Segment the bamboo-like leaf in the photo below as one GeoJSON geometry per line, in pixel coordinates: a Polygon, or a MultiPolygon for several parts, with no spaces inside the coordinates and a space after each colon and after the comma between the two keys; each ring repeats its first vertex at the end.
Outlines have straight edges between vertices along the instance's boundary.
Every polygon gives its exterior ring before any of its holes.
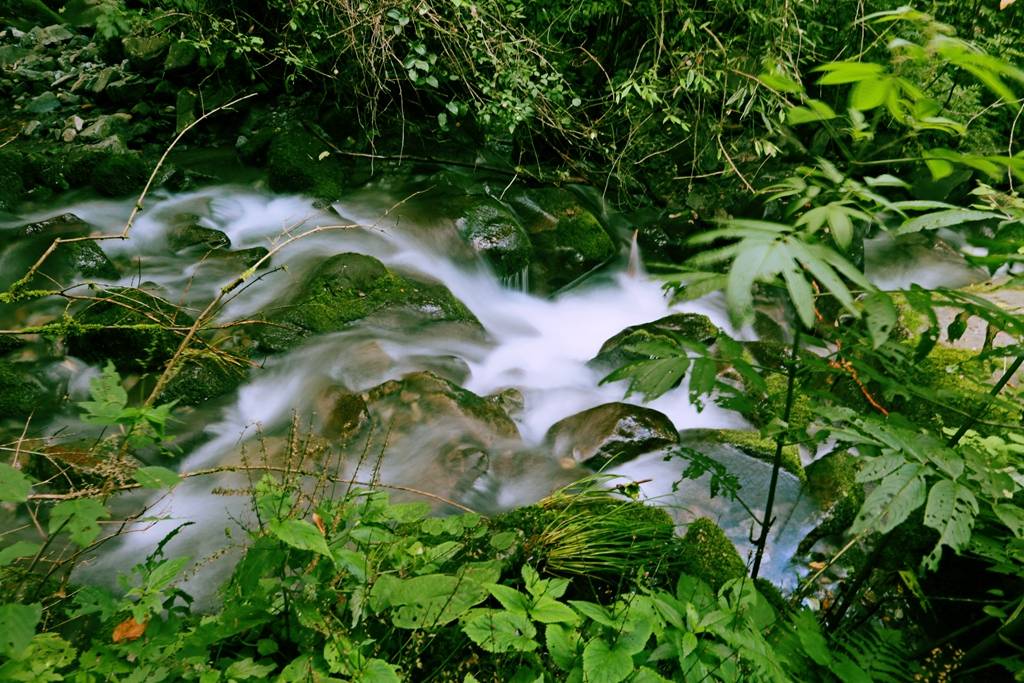
{"type": "Polygon", "coordinates": [[[918,232],[924,230],[935,230],[940,228],[956,226],[965,223],[991,219],[1000,219],[1005,217],[1000,214],[984,211],[957,208],[929,213],[906,221],[896,230],[896,234],[906,234],[918,232]]]}

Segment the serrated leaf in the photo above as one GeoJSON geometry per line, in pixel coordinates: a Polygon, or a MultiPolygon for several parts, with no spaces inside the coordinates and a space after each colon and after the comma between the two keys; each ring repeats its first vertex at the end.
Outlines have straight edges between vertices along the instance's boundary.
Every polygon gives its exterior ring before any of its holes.
{"type": "Polygon", "coordinates": [[[1024,538],[1024,509],[1012,504],[1001,504],[993,505],[992,509],[999,520],[1013,533],[1016,538],[1020,539],[1024,538]]]}
{"type": "Polygon", "coordinates": [[[633,671],[634,667],[631,655],[624,648],[611,646],[601,638],[594,638],[585,646],[583,654],[583,669],[585,680],[589,683],[618,683],[626,679],[633,671]]]}
{"type": "Polygon", "coordinates": [[[402,680],[397,667],[379,658],[373,658],[366,661],[362,669],[353,676],[353,682],[364,683],[398,683],[402,680]]]}
{"type": "Polygon", "coordinates": [[[508,611],[516,614],[527,615],[530,605],[530,601],[528,597],[513,588],[498,584],[492,584],[487,587],[491,595],[496,598],[501,605],[508,611]]]}
{"type": "Polygon", "coordinates": [[[333,560],[333,558],[324,535],[312,524],[303,520],[294,519],[286,520],[272,520],[267,524],[267,528],[273,536],[288,545],[298,549],[317,553],[333,560]]]}
{"type": "Polygon", "coordinates": [[[945,479],[936,483],[929,493],[924,515],[924,524],[940,532],[940,537],[935,547],[924,561],[924,565],[933,570],[937,568],[941,555],[943,546],[947,546],[957,553],[968,544],[979,508],[977,500],[969,489],[954,481],[945,479]]]}
{"type": "Polygon", "coordinates": [[[106,507],[97,500],[84,498],[59,502],[51,511],[49,523],[49,533],[53,534],[61,530],[69,534],[71,541],[84,548],[91,544],[99,534],[100,530],[97,520],[109,518],[110,514],[106,507]]]}
{"type": "Polygon", "coordinates": [[[548,652],[555,664],[563,671],[567,671],[572,668],[580,654],[581,640],[578,631],[556,624],[549,624],[545,630],[545,641],[548,652]]]}
{"type": "Polygon", "coordinates": [[[812,612],[808,610],[803,610],[798,613],[793,621],[799,641],[803,650],[813,661],[819,665],[828,667],[832,660],[832,656],[826,640],[822,634],[820,625],[812,612]]]}
{"type": "Polygon", "coordinates": [[[248,656],[247,658],[233,662],[225,672],[225,676],[229,679],[244,680],[254,678],[265,680],[269,674],[277,668],[275,664],[258,664],[248,656]]]}
{"type": "Polygon", "coordinates": [[[127,404],[128,398],[127,393],[121,385],[121,379],[113,363],[108,361],[101,374],[90,381],[90,394],[93,400],[79,403],[80,407],[85,411],[81,418],[83,422],[106,425],[116,424],[127,404]]]}
{"type": "Polygon", "coordinates": [[[0,567],[4,567],[17,559],[34,556],[40,550],[41,545],[37,543],[25,541],[17,541],[12,544],[0,550],[0,567]]]}
{"type": "Polygon", "coordinates": [[[867,496],[851,528],[851,533],[857,534],[869,530],[884,534],[889,532],[908,518],[910,514],[924,504],[926,497],[926,486],[923,474],[925,470],[923,466],[908,462],[883,479],[879,485],[867,496]]]}
{"type": "Polygon", "coordinates": [[[42,609],[39,603],[33,604],[8,604],[0,605],[0,656],[16,659],[22,654],[32,640],[36,626],[41,619],[42,609]]]}
{"type": "Polygon", "coordinates": [[[138,467],[133,474],[133,478],[144,488],[158,489],[165,488],[172,488],[178,484],[181,480],[180,476],[172,470],[158,466],[138,467]]]}
{"type": "Polygon", "coordinates": [[[574,624],[578,622],[579,618],[576,612],[567,605],[556,600],[548,596],[541,596],[529,610],[529,616],[534,620],[545,624],[558,623],[574,624]]]}
{"type": "Polygon", "coordinates": [[[6,463],[0,463],[0,502],[27,502],[29,494],[31,490],[32,482],[21,470],[17,469],[6,463]]]}
{"type": "Polygon", "coordinates": [[[488,652],[498,653],[507,652],[528,652],[538,648],[538,643],[533,639],[537,631],[528,618],[522,615],[500,610],[479,610],[463,621],[462,630],[475,643],[488,652]]]}

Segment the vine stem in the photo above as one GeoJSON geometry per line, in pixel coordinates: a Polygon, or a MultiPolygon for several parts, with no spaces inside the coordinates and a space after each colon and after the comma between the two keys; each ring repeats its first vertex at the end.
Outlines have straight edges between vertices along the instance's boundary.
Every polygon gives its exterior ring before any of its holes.
{"type": "MultiPolygon", "coordinates": [[[[782,460],[786,431],[782,429],[776,436],[776,444],[771,476],[765,508],[761,523],[760,534],[756,542],[756,551],[751,574],[752,580],[758,577],[769,534],[774,520],[772,515],[782,460]]],[[[798,323],[794,336],[787,373],[787,389],[783,417],[783,421],[788,425],[791,415],[795,390],[795,382],[798,366],[798,357],[801,334],[801,328],[798,323]]]]}

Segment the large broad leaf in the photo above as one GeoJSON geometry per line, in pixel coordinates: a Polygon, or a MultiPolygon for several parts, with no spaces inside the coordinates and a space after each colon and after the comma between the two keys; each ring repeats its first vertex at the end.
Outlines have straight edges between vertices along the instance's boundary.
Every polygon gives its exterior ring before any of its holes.
{"type": "Polygon", "coordinates": [[[396,627],[409,629],[430,628],[443,625],[467,613],[471,608],[487,599],[489,593],[485,584],[493,584],[500,576],[500,567],[494,563],[479,563],[465,566],[458,575],[430,574],[402,580],[390,575],[381,576],[374,585],[370,592],[371,606],[378,611],[390,607],[396,608],[392,615],[392,621],[396,627]]]}
{"type": "Polygon", "coordinates": [[[926,214],[909,220],[904,223],[896,230],[896,234],[905,234],[918,232],[924,230],[935,230],[941,228],[957,226],[964,223],[993,219],[1004,219],[1003,215],[991,212],[966,209],[950,209],[926,214]]]}
{"type": "Polygon", "coordinates": [[[884,67],[880,64],[869,62],[859,62],[844,61],[840,62],[830,62],[816,68],[815,71],[826,72],[817,82],[822,85],[833,85],[858,82],[867,79],[878,79],[884,71],[884,67]]]}
{"type": "Polygon", "coordinates": [[[851,528],[852,533],[856,534],[866,531],[875,531],[879,533],[887,533],[907,519],[912,512],[924,504],[926,495],[926,484],[924,478],[925,467],[915,463],[907,463],[885,478],[881,482],[867,497],[851,528]]]}
{"type": "Polygon", "coordinates": [[[595,638],[586,645],[583,654],[583,667],[585,679],[589,683],[618,683],[624,680],[633,672],[634,668],[632,657],[625,647],[610,645],[602,638],[595,638]]]}
{"type": "Polygon", "coordinates": [[[100,530],[98,520],[109,518],[110,514],[106,507],[96,499],[76,499],[60,502],[54,507],[51,513],[49,523],[49,530],[51,534],[61,531],[67,532],[73,542],[83,547],[89,546],[99,534],[100,530]]]}
{"type": "Polygon", "coordinates": [[[545,630],[545,637],[548,653],[556,665],[564,671],[571,669],[579,656],[582,642],[577,630],[556,624],[549,624],[545,630]]]}
{"type": "Polygon", "coordinates": [[[32,484],[30,479],[19,470],[6,463],[0,463],[0,502],[25,502],[30,492],[32,484]]]}
{"type": "Polygon", "coordinates": [[[0,605],[0,657],[18,658],[28,646],[34,635],[36,626],[40,620],[42,612],[41,605],[37,603],[28,605],[22,604],[8,604],[0,605]]]}
{"type": "Polygon", "coordinates": [[[967,488],[952,480],[941,480],[933,486],[929,494],[924,516],[924,524],[939,531],[940,537],[934,548],[924,561],[925,566],[934,570],[938,566],[943,546],[948,546],[957,553],[969,542],[975,519],[979,511],[979,505],[973,493],[967,488]]]}
{"type": "Polygon", "coordinates": [[[893,84],[889,78],[872,78],[861,80],[850,90],[850,107],[862,111],[867,111],[878,107],[885,103],[890,94],[890,89],[893,84]]]}
{"type": "Polygon", "coordinates": [[[271,520],[267,526],[272,535],[288,545],[301,550],[312,551],[333,560],[333,557],[328,546],[326,539],[316,526],[303,520],[294,519],[286,520],[271,520]]]}
{"type": "Polygon", "coordinates": [[[462,629],[471,640],[485,650],[492,653],[513,652],[527,652],[536,649],[539,645],[534,639],[536,629],[527,617],[502,610],[487,610],[476,611],[463,622],[462,629]]]}
{"type": "Polygon", "coordinates": [[[1024,510],[1018,506],[1006,503],[993,506],[993,512],[1014,535],[1017,539],[1024,539],[1024,510]]]}
{"type": "Polygon", "coordinates": [[[826,640],[821,631],[820,625],[812,612],[808,610],[803,610],[798,613],[793,621],[799,641],[804,652],[816,663],[822,666],[828,666],[833,659],[826,640]]]}
{"type": "Polygon", "coordinates": [[[889,295],[882,292],[875,292],[865,298],[862,305],[866,315],[866,322],[873,348],[877,349],[887,341],[898,321],[898,312],[889,295]]]}

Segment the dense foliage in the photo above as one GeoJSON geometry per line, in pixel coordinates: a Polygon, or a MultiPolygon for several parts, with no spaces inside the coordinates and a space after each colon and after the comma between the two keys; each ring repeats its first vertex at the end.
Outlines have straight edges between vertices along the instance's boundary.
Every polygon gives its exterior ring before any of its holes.
{"type": "MultiPolygon", "coordinates": [[[[432,139],[471,140],[496,150],[515,173],[588,180],[631,204],[665,203],[670,217],[640,232],[658,251],[669,295],[683,300],[722,290],[735,324],[756,326],[764,342],[744,344],[722,332],[702,342],[669,331],[631,342],[624,365],[608,377],[651,399],[686,381],[692,401],[735,409],[759,426],[774,466],[767,507],[750,511],[759,552],[748,569],[713,525],[698,524],[682,539],[651,509],[583,486],[556,493],[538,505],[488,520],[472,514],[431,517],[425,505],[393,504],[378,490],[326,495],[328,480],[296,467],[259,478],[249,490],[255,520],[232,578],[213,602],[198,609],[178,583],[190,558],[157,552],[125,573],[120,593],[71,583],[73,566],[126,527],[114,522],[116,492],[179,486],[167,433],[176,406],[160,394],[206,333],[212,308],[256,275],[255,265],[230,282],[205,312],[184,326],[152,316],[94,325],[146,335],[139,361],[157,377],[146,397],[130,395],[112,364],[95,381],[81,420],[106,428],[86,454],[106,467],[78,479],[26,465],[22,440],[9,447],[14,465],[0,462],[0,502],[38,527],[41,542],[18,541],[0,550],[0,678],[15,680],[575,680],[881,681],[1024,678],[1024,465],[1024,441],[1018,372],[1024,357],[1024,318],[975,291],[940,287],[882,291],[864,273],[865,240],[921,234],[933,246],[943,237],[975,247],[968,258],[993,275],[1021,286],[1024,159],[1015,147],[1024,73],[1018,66],[1018,9],[937,1],[928,11],[879,2],[787,3],[452,2],[281,0],[258,3],[102,0],[81,20],[108,42],[166,32],[197,55],[195,68],[227,84],[331,99],[358,121],[344,146],[374,150],[405,125],[432,139]],[[758,579],[779,469],[793,445],[844,453],[863,496],[829,534],[839,541],[791,596],[758,579]],[[980,349],[950,346],[978,324],[986,329],[980,349]],[[818,579],[841,567],[839,590],[822,592],[818,579]]],[[[710,473],[714,493],[736,498],[735,480],[718,463],[691,449],[679,449],[682,477],[710,473]]],[[[69,339],[93,330],[66,316],[16,331],[69,339]]],[[[28,287],[34,271],[10,287],[0,303],[61,294],[28,287]]],[[[295,463],[304,461],[298,429],[289,441],[295,463]]]]}

